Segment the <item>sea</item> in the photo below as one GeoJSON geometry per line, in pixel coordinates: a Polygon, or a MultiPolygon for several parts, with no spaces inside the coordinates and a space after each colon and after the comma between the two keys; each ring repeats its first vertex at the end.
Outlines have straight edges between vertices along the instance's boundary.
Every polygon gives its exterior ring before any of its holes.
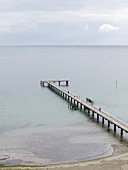
{"type": "Polygon", "coordinates": [[[96,106],[109,113],[128,123],[128,46],[9,46],[7,47],[0,47],[0,164],[9,165],[44,165],[71,162],[77,162],[96,159],[111,155],[114,151],[112,146],[114,145],[123,144],[128,145],[128,134],[124,133],[123,139],[120,138],[120,128],[114,135],[112,125],[109,132],[107,129],[107,121],[104,127],[101,123],[96,123],[96,120],[91,118],[88,114],[78,110],[70,110],[68,107],[68,102],[48,89],[47,87],[40,87],[40,80],[65,79],[69,79],[69,86],[62,86],[77,95],[84,101],[87,97],[93,100],[96,106]]]}

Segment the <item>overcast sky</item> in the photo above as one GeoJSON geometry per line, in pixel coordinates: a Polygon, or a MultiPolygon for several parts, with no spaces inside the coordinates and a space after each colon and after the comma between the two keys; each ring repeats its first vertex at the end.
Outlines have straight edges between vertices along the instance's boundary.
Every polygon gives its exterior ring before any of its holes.
{"type": "Polygon", "coordinates": [[[0,45],[128,45],[128,0],[0,0],[0,45]]]}

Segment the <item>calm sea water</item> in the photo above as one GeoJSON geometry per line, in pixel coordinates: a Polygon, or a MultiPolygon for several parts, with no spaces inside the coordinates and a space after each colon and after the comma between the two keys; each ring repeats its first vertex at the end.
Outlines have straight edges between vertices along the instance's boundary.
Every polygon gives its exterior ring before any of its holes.
{"type": "MultiPolygon", "coordinates": [[[[68,108],[68,103],[48,89],[40,87],[40,80],[44,79],[57,79],[70,78],[70,86],[66,88],[80,96],[83,99],[89,97],[95,101],[96,105],[125,121],[128,122],[128,78],[127,74],[128,62],[128,47],[110,47],[100,46],[96,47],[92,46],[88,47],[82,47],[0,47],[0,164],[12,165],[19,164],[36,164],[41,165],[64,162],[71,162],[87,160],[103,157],[113,153],[112,144],[117,144],[121,143],[118,132],[114,137],[113,132],[107,132],[107,129],[98,124],[85,114],[79,111],[73,111],[68,108]],[[117,88],[116,85],[116,79],[117,81],[117,88]]],[[[124,134],[124,143],[127,143],[128,139],[128,135],[124,134]]]]}

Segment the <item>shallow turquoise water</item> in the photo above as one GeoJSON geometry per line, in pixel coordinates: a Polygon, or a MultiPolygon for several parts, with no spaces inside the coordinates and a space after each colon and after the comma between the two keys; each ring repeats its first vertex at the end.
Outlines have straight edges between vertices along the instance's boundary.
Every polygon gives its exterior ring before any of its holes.
{"type": "MultiPolygon", "coordinates": [[[[84,160],[93,159],[109,155],[113,152],[111,145],[121,143],[118,134],[114,137],[112,132],[107,132],[107,129],[98,124],[85,114],[79,111],[72,111],[68,109],[68,103],[57,95],[50,91],[49,89],[40,87],[40,79],[55,79],[70,78],[70,86],[66,88],[80,96],[83,99],[89,97],[95,101],[96,105],[118,117],[128,122],[128,108],[127,104],[128,94],[128,82],[127,75],[128,61],[127,57],[128,51],[128,47],[91,47],[0,47],[0,117],[1,115],[0,124],[0,155],[9,155],[10,158],[0,163],[9,164],[43,164],[84,160]],[[117,81],[117,89],[116,86],[116,79],[117,81]]],[[[123,136],[127,144],[127,133],[123,136]]]]}

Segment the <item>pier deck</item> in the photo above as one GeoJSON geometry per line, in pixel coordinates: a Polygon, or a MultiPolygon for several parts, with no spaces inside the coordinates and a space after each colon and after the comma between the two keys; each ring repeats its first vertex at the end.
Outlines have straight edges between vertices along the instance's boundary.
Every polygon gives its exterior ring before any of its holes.
{"type": "Polygon", "coordinates": [[[62,83],[65,82],[66,82],[66,86],[70,85],[69,84],[69,80],[67,79],[62,79],[60,80],[54,79],[50,80],[41,80],[40,84],[42,84],[40,85],[44,87],[47,82],[48,85],[48,82],[54,82],[54,83],[58,82],[59,87],[60,86],[62,81],[62,83]]]}
{"type": "MultiPolygon", "coordinates": [[[[120,128],[121,130],[121,136],[123,136],[123,132],[124,130],[127,134],[128,132],[128,124],[120,120],[114,116],[108,113],[101,110],[101,108],[98,108],[92,103],[87,102],[89,101],[81,100],[81,98],[75,94],[72,93],[68,91],[68,90],[61,87],[56,84],[51,80],[52,81],[42,81],[46,83],[47,83],[48,87],[49,88],[60,95],[61,96],[62,96],[68,100],[70,102],[75,104],[73,105],[77,105],[80,110],[88,110],[88,113],[92,113],[92,117],[94,117],[96,113],[97,117],[97,122],[99,122],[99,115],[102,119],[102,124],[104,124],[104,121],[107,120],[108,124],[108,129],[109,129],[111,124],[115,125],[114,126],[114,132],[116,132],[116,127],[120,128]]],[[[45,84],[41,83],[40,84],[44,87],[44,85],[45,84]]],[[[54,82],[58,82],[60,81],[61,83],[61,80],[57,81],[54,82]]],[[[68,81],[70,80],[65,80],[65,82],[68,81]]],[[[60,86],[60,83],[59,84],[60,86]]]]}

